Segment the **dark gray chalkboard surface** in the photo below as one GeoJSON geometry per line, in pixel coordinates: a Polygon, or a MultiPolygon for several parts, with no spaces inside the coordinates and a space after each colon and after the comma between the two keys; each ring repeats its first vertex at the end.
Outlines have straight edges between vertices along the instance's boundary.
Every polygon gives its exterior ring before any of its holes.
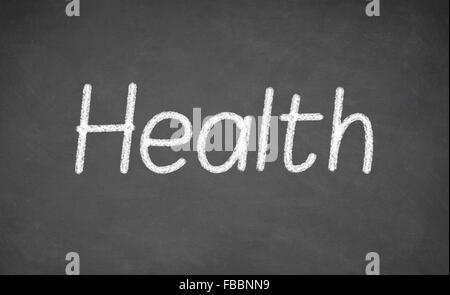
{"type": "MultiPolygon", "coordinates": [[[[367,17],[364,0],[184,1],[81,1],[80,16],[67,17],[65,10],[68,1],[0,1],[0,274],[65,274],[65,254],[73,250],[81,256],[81,274],[364,274],[366,252],[377,252],[380,256],[382,274],[449,274],[449,43],[448,0],[381,0],[381,16],[367,17]],[[226,111],[255,116],[262,115],[265,88],[274,87],[273,116],[288,113],[293,93],[302,95],[301,112],[322,112],[324,120],[297,124],[293,154],[297,163],[313,151],[318,157],[312,168],[300,174],[288,173],[282,160],[286,122],[279,122],[278,160],[267,164],[263,172],[256,171],[256,152],[249,152],[246,171],[240,172],[234,167],[224,174],[212,174],[201,167],[195,152],[175,152],[167,148],[150,148],[152,159],[159,165],[169,164],[181,156],[188,162],[177,172],[161,176],[148,170],[140,158],[139,141],[144,125],[157,113],[170,110],[180,112],[192,120],[192,108],[200,107],[204,117],[226,111]],[[77,175],[74,171],[83,84],[88,83],[93,87],[90,118],[92,124],[123,124],[128,83],[138,84],[129,172],[121,175],[119,167],[123,133],[88,135],[84,173],[77,175]],[[328,163],[335,91],[338,86],[345,88],[344,116],[361,111],[371,119],[374,133],[373,168],[368,176],[361,171],[364,148],[364,131],[358,123],[351,126],[343,138],[337,171],[329,172],[328,163]]],[[[228,152],[211,152],[210,157],[216,164],[227,159],[228,152]]],[[[166,137],[174,131],[162,123],[157,132],[166,137]]]]}

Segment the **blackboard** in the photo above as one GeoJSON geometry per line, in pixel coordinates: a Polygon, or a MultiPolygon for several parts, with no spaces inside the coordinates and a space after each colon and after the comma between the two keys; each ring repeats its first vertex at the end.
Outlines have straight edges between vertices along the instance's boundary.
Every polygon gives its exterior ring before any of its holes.
{"type": "MultiPolygon", "coordinates": [[[[370,17],[364,13],[368,0],[234,1],[144,1],[80,0],[80,16],[66,16],[67,1],[0,1],[0,274],[64,274],[66,253],[73,251],[79,254],[83,274],[364,274],[367,252],[379,253],[382,274],[449,274],[449,76],[448,1],[382,0],[380,15],[370,17]],[[249,152],[246,170],[239,172],[235,166],[226,173],[214,174],[202,168],[194,151],[173,152],[170,148],[150,148],[151,158],[160,166],[184,157],[187,164],[172,174],[160,175],[149,171],[140,158],[139,141],[143,128],[154,115],[164,111],[177,111],[192,120],[193,108],[201,108],[202,118],[225,111],[254,116],[262,115],[266,87],[274,88],[272,115],[288,114],[293,94],[301,95],[301,112],[319,112],[325,117],[319,122],[298,123],[293,152],[294,162],[299,162],[312,152],[318,157],[311,169],[299,174],[287,171],[282,160],[286,122],[279,122],[278,157],[261,172],[256,170],[256,152],[249,152]],[[74,172],[83,85],[92,84],[90,124],[123,124],[128,84],[137,85],[133,135],[128,173],[122,175],[119,168],[123,133],[88,134],[84,173],[74,172]],[[341,146],[337,171],[328,171],[334,97],[337,86],[345,89],[343,117],[361,112],[371,119],[374,139],[373,164],[370,174],[361,172],[364,151],[364,130],[355,123],[346,132],[341,146]]],[[[207,154],[215,164],[224,162],[230,153],[213,151],[207,154]]],[[[174,131],[161,122],[154,134],[166,138],[174,131]]]]}

